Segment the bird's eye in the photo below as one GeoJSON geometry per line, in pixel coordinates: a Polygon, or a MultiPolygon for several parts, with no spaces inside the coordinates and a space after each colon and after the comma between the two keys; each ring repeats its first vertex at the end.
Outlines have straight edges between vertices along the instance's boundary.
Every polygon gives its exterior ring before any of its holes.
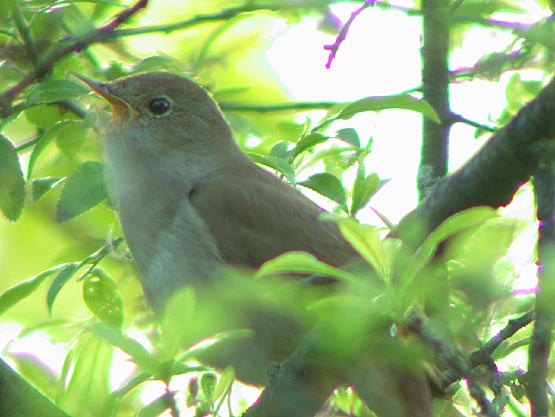
{"type": "Polygon", "coordinates": [[[162,97],[160,98],[156,98],[152,100],[148,103],[148,107],[151,112],[156,115],[162,115],[167,112],[170,108],[170,103],[168,99],[162,97]]]}

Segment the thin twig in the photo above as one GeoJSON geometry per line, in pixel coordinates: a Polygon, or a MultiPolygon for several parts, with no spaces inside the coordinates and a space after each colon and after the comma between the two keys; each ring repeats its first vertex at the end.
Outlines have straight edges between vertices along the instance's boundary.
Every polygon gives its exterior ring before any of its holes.
{"type": "Polygon", "coordinates": [[[448,342],[442,340],[435,330],[429,323],[426,317],[414,308],[409,315],[409,329],[434,350],[439,361],[443,362],[443,366],[451,370],[458,375],[458,379],[465,379],[470,393],[473,399],[478,403],[481,412],[484,416],[493,417],[497,417],[500,415],[487,397],[485,392],[478,382],[472,370],[465,362],[455,347],[451,346],[448,342]]]}
{"type": "Polygon", "coordinates": [[[540,223],[538,233],[538,263],[539,267],[538,274],[539,281],[535,308],[536,318],[529,349],[529,365],[527,377],[527,391],[531,406],[531,417],[543,417],[548,415],[549,405],[547,387],[547,380],[552,339],[552,331],[555,321],[555,306],[553,302],[555,295],[555,222],[554,216],[555,208],[555,188],[554,184],[555,172],[552,166],[544,166],[540,160],[540,166],[534,174],[534,188],[536,200],[537,216],[540,223]]]}
{"type": "Polygon", "coordinates": [[[26,76],[16,84],[0,95],[0,115],[4,118],[10,116],[13,112],[11,105],[16,96],[34,82],[46,75],[57,62],[64,57],[69,54],[83,49],[94,43],[104,41],[114,36],[115,27],[116,28],[130,18],[141,9],[147,6],[148,0],[139,0],[134,6],[121,12],[109,23],[103,27],[86,32],[81,35],[76,37],[73,41],[61,40],[44,58],[39,61],[33,70],[26,74],[26,76]]]}
{"type": "Polygon", "coordinates": [[[356,17],[361,14],[364,10],[370,6],[374,5],[375,0],[367,0],[362,6],[353,12],[352,12],[350,17],[343,27],[341,29],[334,43],[330,45],[324,45],[324,49],[330,51],[327,63],[326,64],[326,68],[329,69],[338,51],[340,46],[346,38],[349,30],[356,17]]]}
{"type": "Polygon", "coordinates": [[[472,353],[470,359],[469,364],[471,367],[475,367],[484,364],[491,360],[491,356],[496,349],[505,341],[514,335],[518,331],[529,324],[534,320],[534,312],[531,311],[517,318],[509,320],[508,324],[500,331],[489,340],[478,350],[472,353]]]}
{"type": "Polygon", "coordinates": [[[463,123],[478,129],[493,133],[497,132],[497,128],[477,122],[467,118],[459,114],[451,113],[449,122],[452,123],[457,123],[455,122],[463,123]]]}
{"type": "Polygon", "coordinates": [[[320,102],[296,102],[288,103],[266,104],[249,104],[225,103],[218,103],[223,111],[247,112],[257,112],[262,113],[288,111],[300,111],[320,109],[329,109],[341,104],[345,104],[345,103],[326,101],[320,102]]]}

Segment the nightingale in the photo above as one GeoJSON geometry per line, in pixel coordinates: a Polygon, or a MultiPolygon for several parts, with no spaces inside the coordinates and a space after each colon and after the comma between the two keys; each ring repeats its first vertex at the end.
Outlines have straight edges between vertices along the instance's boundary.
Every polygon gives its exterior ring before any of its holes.
{"type": "MultiPolygon", "coordinates": [[[[145,295],[155,311],[161,313],[168,298],[186,284],[201,289],[217,279],[222,268],[228,265],[256,268],[266,261],[288,251],[307,251],[328,264],[340,267],[360,257],[343,237],[335,223],[321,219],[322,209],[289,185],[251,161],[236,144],[229,126],[218,106],[205,89],[187,78],[167,72],[147,72],[105,83],[79,76],[91,89],[112,105],[112,121],[103,131],[103,149],[109,189],[115,201],[125,238],[139,268],[140,279],[145,295]]],[[[249,314],[255,331],[262,334],[268,349],[251,349],[243,343],[234,356],[238,376],[248,382],[264,383],[266,369],[274,361],[283,360],[294,348],[304,329],[298,329],[282,315],[275,315],[256,306],[249,314]],[[290,345],[284,348],[275,348],[279,344],[290,345]],[[278,324],[267,325],[272,320],[278,324]]],[[[391,393],[392,401],[406,401],[408,411],[395,415],[420,417],[432,415],[427,406],[414,406],[411,402],[429,398],[429,392],[424,389],[417,399],[403,398],[404,393],[391,393]]],[[[413,386],[404,391],[415,391],[413,386]]]]}

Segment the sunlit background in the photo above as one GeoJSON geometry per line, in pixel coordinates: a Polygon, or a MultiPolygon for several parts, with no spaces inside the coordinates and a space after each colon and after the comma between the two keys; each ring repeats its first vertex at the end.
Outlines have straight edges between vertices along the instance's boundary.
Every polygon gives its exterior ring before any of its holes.
{"type": "MultiPolygon", "coordinates": [[[[230,31],[249,33],[251,24],[262,26],[269,46],[265,56],[245,56],[236,72],[244,72],[247,80],[249,71],[267,71],[268,80],[277,78],[292,98],[301,101],[350,101],[369,96],[388,95],[412,90],[420,86],[421,66],[420,56],[421,22],[420,17],[408,16],[403,11],[368,8],[356,18],[330,69],[324,68],[329,54],[323,47],[334,42],[334,35],[318,29],[322,22],[314,18],[306,17],[295,23],[288,24],[284,19],[268,16],[256,18],[254,23],[247,18],[233,26],[230,31]]],[[[413,111],[389,110],[378,113],[363,113],[350,120],[333,125],[334,130],[344,127],[355,127],[362,139],[373,138],[372,152],[368,158],[367,168],[390,181],[372,200],[370,206],[396,223],[417,204],[416,180],[421,144],[421,116],[413,111]]],[[[498,81],[475,80],[452,85],[450,93],[453,111],[483,125],[492,125],[506,106],[505,88],[511,74],[507,74],[498,81]]],[[[535,233],[532,198],[529,187],[524,187],[504,213],[529,221],[530,225],[512,247],[509,257],[520,274],[516,290],[524,293],[534,288],[536,268],[532,261],[535,233]]],[[[34,354],[58,373],[62,366],[67,345],[53,342],[38,331],[20,339],[21,324],[1,322],[0,327],[0,348],[12,355],[34,354]]],[[[509,31],[476,27],[468,31],[462,47],[451,52],[450,65],[452,69],[471,67],[485,54],[503,50],[515,40],[509,31]]],[[[454,170],[462,164],[487,140],[487,136],[475,137],[475,128],[459,123],[451,129],[450,156],[450,169],[454,170]]],[[[182,40],[170,36],[150,35],[130,39],[131,44],[137,55],[144,56],[160,52],[172,55],[182,40]]],[[[141,25],[165,21],[170,11],[180,7],[182,13],[189,13],[185,8],[195,9],[200,2],[187,2],[185,7],[182,0],[155,0],[140,20],[141,25]]],[[[525,15],[501,14],[492,17],[500,20],[533,22],[549,14],[533,0],[521,0],[521,6],[528,11],[525,15]]],[[[134,367],[121,352],[116,349],[111,385],[115,390],[129,375],[134,367]]],[[[339,29],[359,5],[346,3],[331,6],[335,20],[328,23],[339,29]]],[[[158,397],[164,390],[163,384],[153,384],[145,388],[143,398],[146,403],[158,397]]],[[[380,224],[379,218],[369,209],[359,215],[363,222],[380,224]]],[[[325,111],[311,111],[298,116],[301,122],[308,118],[317,121],[325,111]]],[[[236,394],[252,401],[258,391],[246,388],[236,394]]],[[[543,75],[540,71],[528,71],[520,76],[541,80],[543,75]]],[[[414,7],[413,1],[392,1],[396,7],[414,7]]],[[[140,332],[129,334],[147,345],[140,332]]],[[[184,385],[183,378],[174,378],[175,387],[184,385]]],[[[525,364],[526,357],[512,358],[525,364]]],[[[256,146],[258,138],[252,137],[252,145],[256,146]]],[[[218,41],[226,42],[224,33],[218,41]]],[[[231,86],[221,85],[215,87],[223,89],[231,86]]]]}

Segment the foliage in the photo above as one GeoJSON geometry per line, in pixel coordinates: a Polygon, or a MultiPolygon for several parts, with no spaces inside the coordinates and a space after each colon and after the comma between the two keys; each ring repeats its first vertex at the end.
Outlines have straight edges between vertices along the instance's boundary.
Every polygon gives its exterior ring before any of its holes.
{"type": "MultiPolygon", "coordinates": [[[[376,141],[393,139],[362,136],[353,119],[389,109],[406,109],[438,122],[439,114],[415,91],[360,98],[352,101],[292,102],[262,57],[274,38],[268,22],[292,25],[308,17],[318,20],[323,31],[333,15],[328,6],[335,1],[219,2],[147,2],[144,21],[138,13],[126,21],[113,18],[139,4],[120,1],[8,1],[0,4],[0,44],[4,55],[0,68],[0,133],[0,210],[6,219],[0,225],[2,236],[0,311],[3,320],[25,325],[18,338],[37,333],[69,346],[59,378],[44,362],[11,355],[23,375],[73,416],[124,416],[137,410],[137,416],[157,416],[168,410],[175,415],[190,406],[198,416],[224,413],[235,375],[230,367],[218,375],[192,360],[219,343],[251,336],[238,322],[217,323],[215,312],[227,311],[219,293],[209,293],[208,320],[192,289],[184,289],[170,301],[164,320],[155,323],[140,296],[134,264],[126,248],[104,183],[100,149],[95,131],[110,119],[100,101],[88,95],[88,90],[69,73],[75,71],[106,81],[149,69],[184,73],[206,86],[221,105],[241,147],[256,161],[302,191],[313,190],[330,209],[342,232],[366,263],[348,270],[334,268],[305,253],[292,252],[267,262],[258,272],[230,271],[240,283],[236,291],[264,303],[274,303],[304,324],[324,320],[337,324],[335,337],[346,346],[365,335],[377,335],[385,326],[400,346],[384,341],[383,360],[407,363],[416,359],[427,363],[439,386],[453,364],[448,360],[436,361],[424,341],[406,335],[414,311],[430,313],[440,345],[467,358],[512,318],[532,309],[532,298],[511,296],[518,273],[509,262],[511,245],[528,224],[523,221],[502,217],[495,209],[480,207],[456,214],[444,222],[411,254],[398,239],[389,237],[388,213],[379,213],[381,226],[362,225],[355,219],[371,209],[375,196],[390,181],[377,175],[369,161],[376,141]],[[288,274],[316,274],[336,278],[342,287],[332,295],[288,293],[287,278],[288,274]],[[114,389],[108,381],[114,348],[124,352],[136,367],[128,380],[114,389]],[[165,391],[148,404],[141,401],[141,389],[154,381],[162,381],[165,391]],[[162,39],[166,49],[153,53],[139,44],[145,35],[154,43],[159,33],[172,35],[162,39]],[[179,389],[186,400],[174,394],[174,381],[182,374],[191,377],[179,389]],[[253,290],[252,283],[268,282],[268,292],[253,290]],[[283,291],[284,299],[276,300],[273,291],[283,291]],[[205,336],[196,338],[198,328],[205,336]]],[[[516,1],[487,2],[461,1],[452,18],[451,50],[464,47],[465,37],[477,25],[512,34],[513,40],[504,50],[483,55],[472,68],[454,69],[450,75],[455,82],[506,79],[506,109],[492,124],[502,126],[539,91],[546,75],[553,72],[552,21],[544,18],[532,24],[496,20],[496,13],[525,13],[516,1]],[[528,69],[541,71],[541,79],[528,79],[528,69]]],[[[526,327],[503,342],[493,353],[496,362],[503,364],[499,389],[484,383],[486,394],[504,415],[525,416],[523,364],[512,360],[527,349],[531,332],[526,327]]],[[[437,415],[469,415],[477,400],[457,380],[436,403],[437,415]]],[[[339,388],[331,398],[330,412],[371,415],[349,388],[339,388]]],[[[461,117],[457,120],[469,123],[476,138],[497,127],[461,117]]],[[[400,7],[393,2],[377,2],[374,7],[418,16],[419,10],[400,7]]],[[[460,377],[472,382],[489,375],[485,369],[460,377]]],[[[551,2],[537,1],[539,7],[552,8],[551,2]]],[[[240,411],[235,403],[227,412],[235,415],[240,411]]]]}

